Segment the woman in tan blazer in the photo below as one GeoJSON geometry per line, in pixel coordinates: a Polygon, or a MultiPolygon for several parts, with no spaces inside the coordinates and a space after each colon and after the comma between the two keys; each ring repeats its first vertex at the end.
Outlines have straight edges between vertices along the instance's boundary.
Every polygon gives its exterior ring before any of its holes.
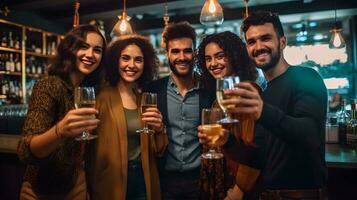
{"type": "Polygon", "coordinates": [[[96,106],[99,111],[99,117],[100,123],[97,130],[98,138],[95,142],[92,165],[88,175],[90,175],[92,195],[93,199],[119,200],[130,199],[143,199],[154,200],[161,199],[158,172],[156,164],[156,157],[162,155],[168,142],[160,111],[156,108],[147,109],[145,113],[140,113],[140,91],[149,82],[153,80],[158,66],[155,52],[152,46],[147,39],[139,35],[120,36],[116,41],[111,44],[107,53],[108,59],[106,74],[106,84],[101,90],[97,98],[96,106]],[[142,121],[146,122],[154,132],[150,134],[141,133],[137,133],[136,130],[140,129],[142,121]]]}

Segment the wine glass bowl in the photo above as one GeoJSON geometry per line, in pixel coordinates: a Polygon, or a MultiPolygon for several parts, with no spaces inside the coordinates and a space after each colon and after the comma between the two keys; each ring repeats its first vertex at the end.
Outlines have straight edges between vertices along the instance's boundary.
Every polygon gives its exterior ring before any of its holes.
{"type": "MultiPolygon", "coordinates": [[[[142,95],[141,100],[141,113],[145,113],[148,108],[157,108],[157,94],[155,93],[144,92],[142,95]]],[[[154,130],[151,130],[145,122],[143,122],[144,126],[142,129],[136,131],[139,133],[154,133],[154,130]]]]}
{"type": "Polygon", "coordinates": [[[217,79],[216,84],[216,95],[217,101],[222,110],[223,110],[225,117],[219,121],[222,124],[228,124],[239,123],[238,119],[233,119],[227,111],[227,109],[234,108],[235,106],[236,105],[232,104],[227,105],[222,103],[222,101],[228,99],[239,98],[239,96],[230,94],[225,94],[224,90],[231,90],[236,89],[234,84],[239,84],[240,80],[239,76],[229,76],[221,79],[217,79]]]}
{"type": "MultiPolygon", "coordinates": [[[[202,121],[201,125],[203,134],[204,134],[209,137],[211,137],[211,141],[213,145],[219,138],[222,129],[222,125],[218,122],[222,119],[223,115],[221,109],[217,108],[213,108],[209,109],[203,109],[202,112],[202,121]]],[[[219,159],[223,157],[223,153],[216,152],[214,148],[210,146],[210,148],[208,152],[202,154],[201,157],[204,159],[219,159]]]]}
{"type": "MultiPolygon", "coordinates": [[[[75,107],[76,109],[83,108],[94,108],[95,106],[95,91],[94,87],[76,87],[74,91],[74,101],[75,107]]],[[[81,135],[75,138],[76,141],[89,140],[91,140],[96,138],[99,136],[91,134],[87,131],[83,131],[81,135]]],[[[94,114],[93,117],[94,118],[95,118],[94,114]]]]}

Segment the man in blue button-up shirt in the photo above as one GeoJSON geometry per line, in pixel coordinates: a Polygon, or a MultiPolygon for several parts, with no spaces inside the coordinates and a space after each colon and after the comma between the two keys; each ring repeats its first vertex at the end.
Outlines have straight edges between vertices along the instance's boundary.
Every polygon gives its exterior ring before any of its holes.
{"type": "Polygon", "coordinates": [[[166,47],[169,64],[172,73],[168,76],[152,83],[148,88],[149,91],[158,93],[158,106],[163,116],[167,131],[169,142],[166,153],[159,165],[162,192],[164,199],[199,199],[199,184],[198,186],[201,149],[198,139],[197,127],[200,123],[200,112],[203,108],[210,107],[215,97],[215,95],[200,87],[199,81],[199,77],[194,73],[193,66],[194,49],[196,40],[196,34],[194,29],[186,22],[170,24],[166,27],[163,34],[163,41],[166,47]]]}

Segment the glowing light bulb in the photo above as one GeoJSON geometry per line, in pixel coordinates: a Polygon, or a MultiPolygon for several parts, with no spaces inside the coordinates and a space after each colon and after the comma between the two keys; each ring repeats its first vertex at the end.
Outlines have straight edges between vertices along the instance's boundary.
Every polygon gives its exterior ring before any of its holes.
{"type": "Polygon", "coordinates": [[[216,8],[213,1],[211,0],[210,0],[209,5],[209,12],[212,13],[216,12],[216,8]]]}
{"type": "Polygon", "coordinates": [[[112,32],[111,33],[111,37],[113,38],[117,37],[121,35],[130,34],[134,33],[133,32],[132,28],[129,22],[129,17],[123,12],[122,16],[118,16],[118,21],[113,28],[112,32]]]}
{"type": "Polygon", "coordinates": [[[200,20],[201,24],[207,25],[214,24],[222,24],[224,19],[223,12],[223,10],[221,6],[218,1],[219,0],[206,0],[202,8],[200,16],[200,20]]]}
{"type": "Polygon", "coordinates": [[[329,32],[332,32],[332,34],[329,44],[329,48],[337,49],[342,48],[343,48],[347,45],[346,44],[343,38],[341,33],[341,29],[333,29],[329,32]]]}
{"type": "Polygon", "coordinates": [[[119,29],[121,32],[125,32],[127,28],[127,25],[126,20],[122,19],[120,24],[119,29]]]}

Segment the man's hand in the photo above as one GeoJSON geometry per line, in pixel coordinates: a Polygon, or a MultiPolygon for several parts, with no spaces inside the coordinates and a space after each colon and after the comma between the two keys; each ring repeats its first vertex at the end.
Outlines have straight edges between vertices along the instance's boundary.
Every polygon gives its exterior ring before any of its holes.
{"type": "Polygon", "coordinates": [[[223,104],[228,105],[235,105],[234,107],[230,107],[227,111],[231,113],[246,114],[250,115],[255,119],[253,120],[258,120],[260,117],[262,112],[263,106],[263,101],[260,96],[258,89],[251,84],[253,83],[247,82],[241,82],[237,84],[236,83],[236,88],[232,90],[225,90],[224,93],[236,96],[239,96],[239,98],[235,98],[224,100],[222,102],[223,104]]]}

